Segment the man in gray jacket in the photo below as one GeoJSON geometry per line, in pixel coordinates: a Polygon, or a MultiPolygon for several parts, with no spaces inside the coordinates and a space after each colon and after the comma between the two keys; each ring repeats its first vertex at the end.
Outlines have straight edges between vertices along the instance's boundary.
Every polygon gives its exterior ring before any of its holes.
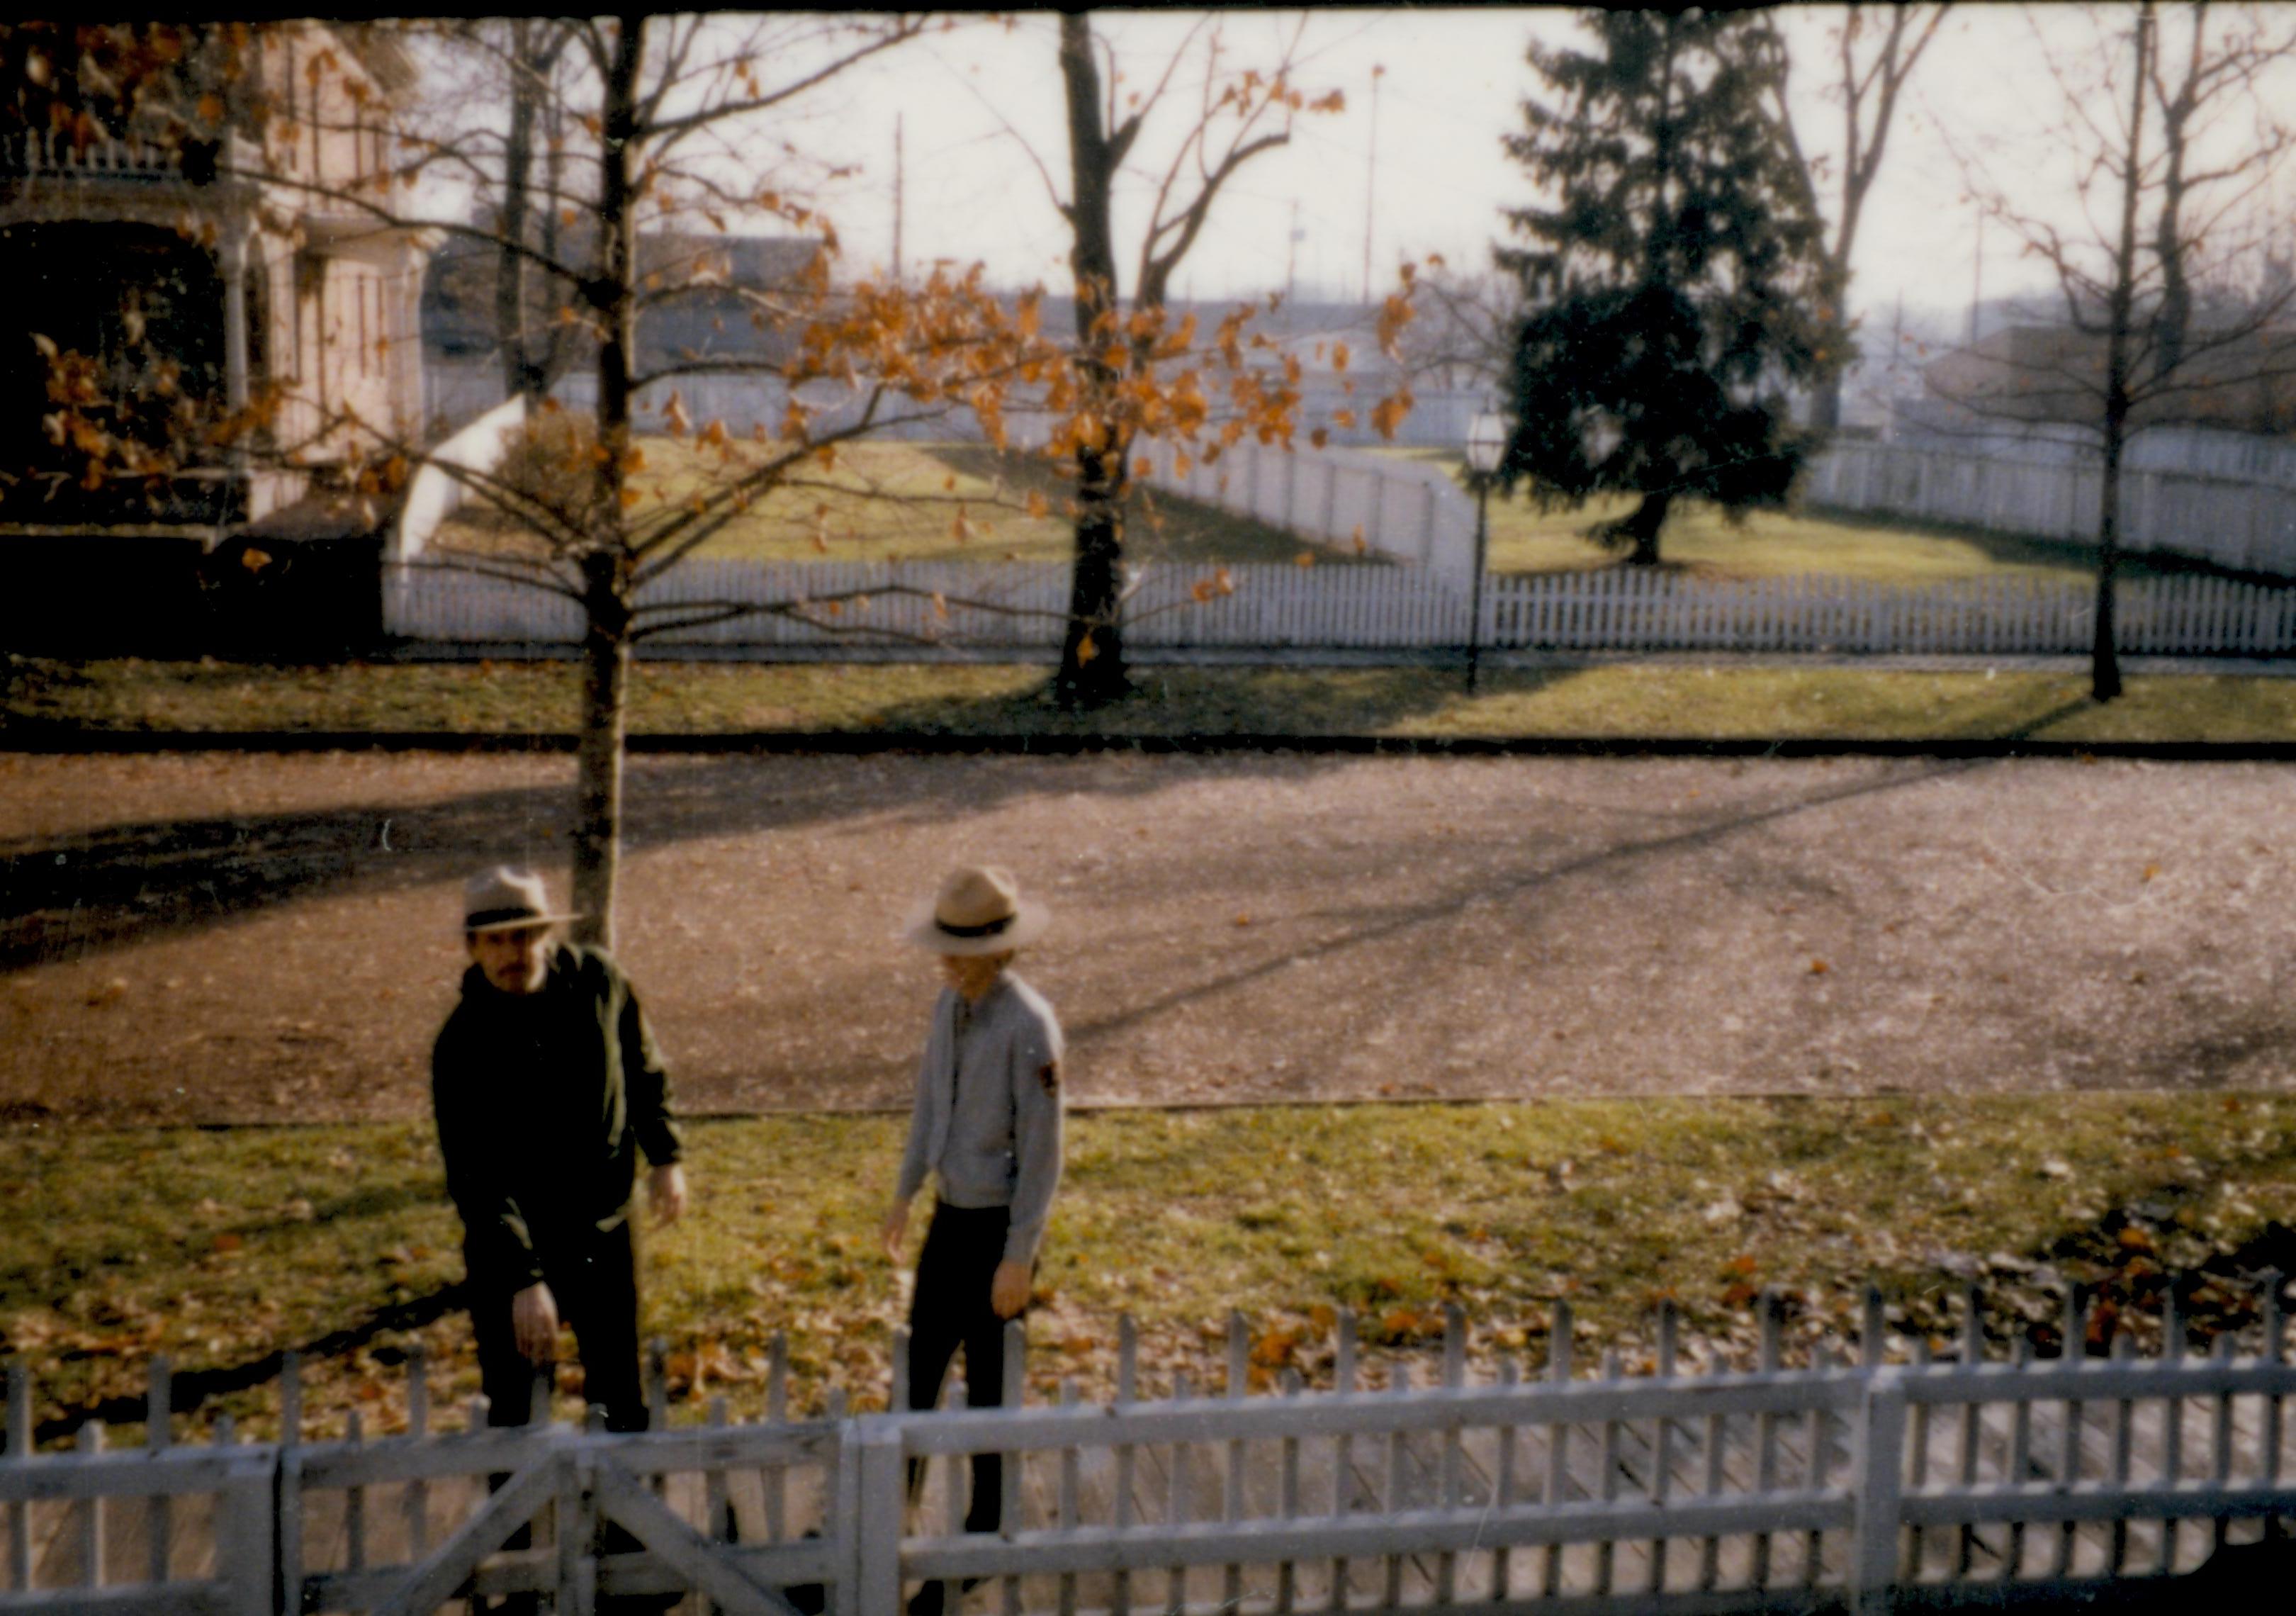
{"type": "MultiPolygon", "coordinates": [[[[937,1179],[937,1202],[915,1275],[910,1321],[909,1402],[914,1409],[935,1407],[952,1358],[962,1345],[970,1407],[996,1406],[1002,1399],[1004,1322],[1022,1313],[1062,1167],[1062,1031],[1052,1008],[1037,991],[1006,969],[1016,949],[1041,936],[1050,918],[1041,906],[1021,900],[1013,874],[994,866],[967,866],[950,874],[931,906],[914,918],[908,939],[939,955],[947,986],[936,1001],[922,1061],[908,1141],[883,1234],[888,1255],[898,1261],[911,1200],[930,1172],[937,1179]]],[[[1001,1521],[1001,1457],[975,1455],[967,1530],[994,1532],[1001,1521]]]]}

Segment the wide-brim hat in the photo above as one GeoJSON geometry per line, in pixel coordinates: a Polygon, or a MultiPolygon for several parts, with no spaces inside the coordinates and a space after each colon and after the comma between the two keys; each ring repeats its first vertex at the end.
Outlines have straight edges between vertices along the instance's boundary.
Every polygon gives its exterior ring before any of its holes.
{"type": "Polygon", "coordinates": [[[499,931],[545,927],[581,918],[578,915],[552,910],[543,879],[533,872],[498,865],[469,877],[464,885],[464,931],[469,932],[499,931]]]}
{"type": "Polygon", "coordinates": [[[933,952],[949,956],[983,956],[1019,948],[1042,937],[1052,918],[1044,906],[1021,898],[1015,878],[1009,870],[991,865],[968,865],[954,870],[943,882],[934,900],[911,914],[905,933],[907,940],[933,952]]]}

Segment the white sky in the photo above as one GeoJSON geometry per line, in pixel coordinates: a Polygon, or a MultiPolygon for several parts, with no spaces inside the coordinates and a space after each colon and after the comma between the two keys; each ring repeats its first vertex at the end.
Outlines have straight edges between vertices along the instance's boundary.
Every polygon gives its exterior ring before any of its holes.
{"type": "MultiPolygon", "coordinates": [[[[1282,288],[1294,207],[1304,237],[1297,251],[1300,295],[1357,293],[1362,283],[1374,133],[1372,69],[1381,65],[1371,245],[1374,283],[1390,283],[1399,258],[1439,251],[1455,265],[1485,267],[1505,207],[1528,197],[1527,177],[1499,149],[1534,81],[1523,51],[1533,33],[1559,41],[1575,29],[1570,12],[1537,8],[1320,10],[1308,19],[1300,87],[1345,91],[1345,112],[1300,119],[1291,146],[1259,157],[1234,179],[1178,279],[1184,296],[1249,295],[1282,288]]],[[[1062,286],[1064,239],[1044,183],[1016,135],[1025,138],[1064,186],[1067,152],[1054,17],[1032,12],[1007,26],[980,20],[894,53],[832,88],[800,137],[810,149],[825,141],[863,172],[832,209],[851,261],[882,264],[891,251],[893,131],[898,113],[906,143],[905,254],[913,266],[937,257],[984,261],[996,282],[1062,286]]],[[[1857,242],[1853,302],[1870,316],[1884,314],[1901,293],[1909,310],[1966,308],[1976,266],[1978,213],[1937,126],[1948,119],[1965,143],[1991,145],[2001,173],[2039,192],[2030,201],[2044,208],[2066,192],[2055,143],[2036,127],[2055,94],[2035,59],[2034,22],[2022,6],[1958,6],[1931,48],[1891,135],[1888,160],[1857,242]]],[[[1840,111],[1822,98],[1830,9],[1806,6],[1784,17],[1795,51],[1799,128],[1814,152],[1839,147],[1840,111]]],[[[1095,17],[1132,78],[1152,75],[1197,12],[1103,13],[1095,17]]],[[[1300,13],[1239,11],[1223,16],[1226,45],[1237,62],[1274,61],[1300,13]]],[[[1984,295],[2045,290],[2052,282],[1994,226],[1985,232],[1984,295]]],[[[2057,33],[2088,25],[2070,10],[2043,10],[2038,25],[2057,33]]]]}

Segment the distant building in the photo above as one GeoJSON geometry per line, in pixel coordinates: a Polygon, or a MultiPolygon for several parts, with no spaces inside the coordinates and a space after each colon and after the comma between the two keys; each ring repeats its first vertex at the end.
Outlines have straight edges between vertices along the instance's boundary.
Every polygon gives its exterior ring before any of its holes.
{"type": "MultiPolygon", "coordinates": [[[[2104,336],[2060,324],[2020,324],[1992,332],[1973,345],[1945,354],[1924,367],[1923,377],[1934,405],[1918,412],[1931,430],[2012,425],[2099,428],[2106,376],[2107,344],[2104,336]]],[[[2185,358],[2164,389],[2149,374],[2152,351],[2142,343],[2131,346],[2139,397],[2129,422],[2131,429],[2163,425],[2201,426],[2264,434],[2285,434],[2296,429],[2296,327],[2273,326],[2252,332],[2220,323],[2195,320],[2185,358]]]]}
{"type": "MultiPolygon", "coordinates": [[[[791,357],[792,338],[785,326],[762,316],[757,297],[800,288],[821,257],[821,243],[809,238],[648,231],[639,238],[639,267],[658,299],[639,312],[637,366],[644,373],[695,360],[775,365],[791,357]]],[[[421,324],[435,429],[460,424],[507,397],[496,313],[497,246],[480,234],[455,234],[430,259],[422,296],[421,324]]],[[[594,358],[594,346],[570,326],[553,327],[554,309],[569,299],[566,289],[546,287],[542,274],[529,273],[529,324],[537,337],[559,336],[552,381],[594,358]]],[[[576,227],[558,248],[562,262],[581,263],[590,251],[586,236],[576,227]]]]}

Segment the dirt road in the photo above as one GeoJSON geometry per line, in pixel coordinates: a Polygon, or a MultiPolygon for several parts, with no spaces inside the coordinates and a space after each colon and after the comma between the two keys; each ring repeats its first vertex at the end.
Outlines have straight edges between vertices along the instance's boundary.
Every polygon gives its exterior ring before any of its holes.
{"type": "MultiPolygon", "coordinates": [[[[902,1101],[932,973],[891,938],[903,912],[957,858],[1000,859],[1058,909],[1056,931],[1023,969],[1059,1005],[1071,1033],[1074,1095],[1084,1103],[1401,1095],[2285,1087],[2296,1082],[2296,1007],[2287,992],[2296,910],[2296,770],[2266,765],[1111,757],[1070,759],[636,759],[621,942],[693,1111],[873,1105],[902,1101]]],[[[498,857],[540,863],[562,890],[571,765],[566,759],[340,755],[0,759],[0,1119],[121,1122],[404,1117],[424,1109],[428,1044],[455,989],[459,875],[498,857]]]]}

